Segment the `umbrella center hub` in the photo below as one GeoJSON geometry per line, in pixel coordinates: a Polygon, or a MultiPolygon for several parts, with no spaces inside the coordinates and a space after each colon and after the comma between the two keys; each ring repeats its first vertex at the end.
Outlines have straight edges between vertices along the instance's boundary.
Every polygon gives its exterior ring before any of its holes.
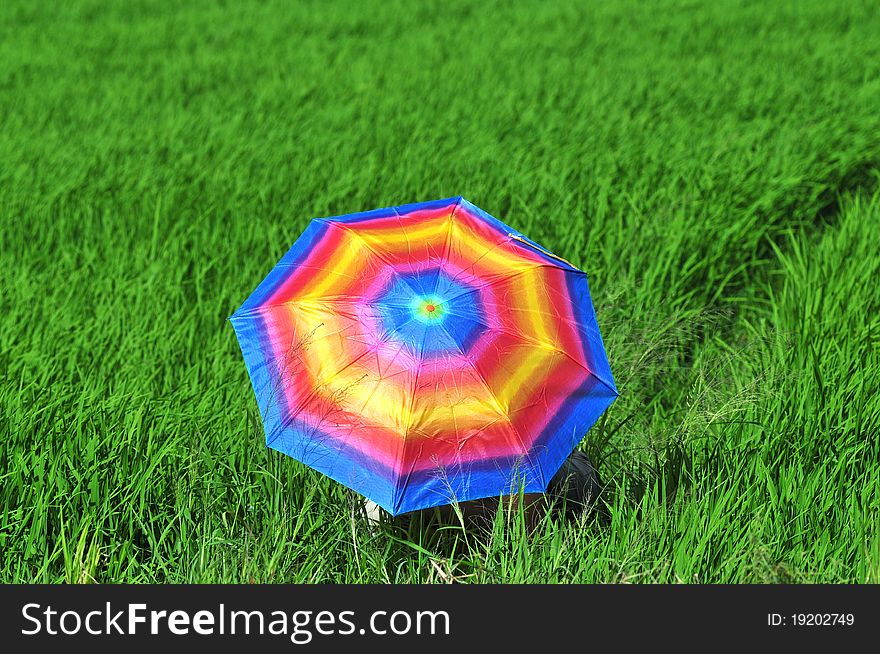
{"type": "Polygon", "coordinates": [[[442,299],[434,295],[424,295],[418,298],[413,306],[415,316],[422,321],[430,324],[434,324],[443,319],[446,308],[442,305],[442,299]]]}

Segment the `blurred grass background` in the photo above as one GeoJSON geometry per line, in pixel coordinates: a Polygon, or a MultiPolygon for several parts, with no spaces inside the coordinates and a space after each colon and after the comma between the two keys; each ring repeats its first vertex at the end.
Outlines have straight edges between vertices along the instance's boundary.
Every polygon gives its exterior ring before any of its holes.
{"type": "Polygon", "coordinates": [[[0,375],[0,578],[4,581],[139,582],[424,581],[880,582],[880,92],[880,9],[872,2],[441,2],[25,2],[0,4],[0,375]],[[524,537],[521,521],[500,516],[490,537],[481,539],[387,527],[373,533],[352,516],[353,498],[337,484],[264,446],[246,371],[227,319],[312,218],[460,194],[586,270],[621,397],[584,442],[608,483],[609,525],[544,523],[535,535],[524,537]]]}

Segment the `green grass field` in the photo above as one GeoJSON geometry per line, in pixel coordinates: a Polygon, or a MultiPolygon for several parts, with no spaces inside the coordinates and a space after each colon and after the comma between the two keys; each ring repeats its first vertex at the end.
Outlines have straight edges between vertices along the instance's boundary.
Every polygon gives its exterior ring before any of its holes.
{"type": "Polygon", "coordinates": [[[444,582],[879,582],[880,568],[880,13],[876,3],[780,2],[445,3],[123,2],[14,3],[0,4],[0,310],[0,580],[8,582],[444,582]],[[254,398],[228,317],[300,234],[310,218],[460,194],[589,272],[599,322],[622,396],[583,441],[607,481],[608,524],[544,524],[528,539],[517,516],[499,515],[492,536],[384,527],[374,534],[353,513],[354,497],[342,487],[264,445],[254,398]]]}

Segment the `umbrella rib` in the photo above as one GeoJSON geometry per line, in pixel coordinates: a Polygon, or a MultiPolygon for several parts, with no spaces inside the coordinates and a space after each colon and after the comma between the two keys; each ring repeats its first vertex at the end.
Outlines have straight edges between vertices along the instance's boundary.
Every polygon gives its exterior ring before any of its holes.
{"type": "Polygon", "coordinates": [[[561,354],[570,360],[602,384],[616,393],[615,389],[586,366],[566,351],[550,343],[539,340],[525,334],[517,333],[501,328],[493,328],[489,327],[497,332],[502,333],[524,343],[532,345],[538,345],[552,350],[561,354]]]}
{"type": "Polygon", "coordinates": [[[598,381],[617,394],[617,391],[608,382],[597,375],[580,361],[564,350],[550,343],[536,339],[526,334],[514,332],[506,329],[492,326],[481,319],[475,314],[466,316],[453,311],[448,315],[465,317],[477,323],[482,325],[488,330],[497,333],[504,334],[527,344],[537,345],[551,349],[564,355],[598,381]]]}
{"type": "MultiPolygon", "coordinates": [[[[374,248],[354,230],[342,223],[335,222],[327,219],[316,219],[329,226],[334,226],[342,231],[368,251],[374,255],[394,272],[395,276],[415,294],[417,294],[415,289],[402,278],[398,273],[392,261],[388,259],[378,250],[374,248]]],[[[397,210],[395,206],[395,214],[397,210]]]]}
{"type": "MultiPolygon", "coordinates": [[[[524,457],[530,458],[530,448],[526,447],[525,442],[508,414],[501,405],[488,383],[485,379],[468,354],[464,352],[442,324],[440,328],[444,332],[462,356],[470,365],[471,369],[493,402],[497,411],[504,416],[514,435],[520,444],[524,457]]],[[[545,483],[542,471],[539,466],[537,467],[542,487],[545,483]]]]}
{"type": "Polygon", "coordinates": [[[573,270],[548,263],[536,264],[527,268],[519,270],[511,274],[485,283],[477,287],[470,288],[452,297],[446,298],[446,302],[457,298],[462,297],[513,279],[520,276],[541,268],[552,268],[557,269],[569,274],[576,274],[586,276],[585,272],[577,269],[573,270]]]}
{"type": "Polygon", "coordinates": [[[412,259],[412,245],[403,223],[403,217],[398,210],[396,206],[392,208],[396,216],[400,231],[404,238],[406,242],[408,259],[412,259]]]}
{"type": "MultiPolygon", "coordinates": [[[[448,261],[449,252],[451,245],[452,235],[455,217],[456,212],[460,206],[463,198],[459,196],[448,219],[449,224],[444,241],[443,250],[441,254],[439,265],[439,269],[443,270],[448,261]]],[[[438,274],[435,280],[433,292],[436,295],[439,285],[440,279],[440,275],[438,274]]]]}
{"type": "MultiPolygon", "coordinates": [[[[418,355],[418,361],[413,378],[413,383],[408,410],[408,417],[407,426],[401,442],[400,451],[402,456],[413,427],[415,402],[422,366],[422,361],[427,330],[424,329],[418,355]]],[[[398,503],[402,496],[402,489],[395,484],[392,496],[392,503],[396,510],[398,507],[398,503]],[[397,494],[401,494],[399,498],[397,494]]],[[[405,489],[412,471],[412,467],[403,488],[405,489]]],[[[410,323],[415,318],[411,318],[402,324],[410,323]]]]}

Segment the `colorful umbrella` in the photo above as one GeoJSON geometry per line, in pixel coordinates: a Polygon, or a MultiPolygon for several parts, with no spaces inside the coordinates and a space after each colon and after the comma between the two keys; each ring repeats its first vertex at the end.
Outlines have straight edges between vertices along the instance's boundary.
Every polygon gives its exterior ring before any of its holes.
{"type": "Polygon", "coordinates": [[[591,426],[618,395],[591,304],[586,274],[460,197],[315,220],[231,319],[247,366],[265,428],[267,444],[354,489],[395,515],[436,505],[518,492],[541,492],[591,426]]]}

